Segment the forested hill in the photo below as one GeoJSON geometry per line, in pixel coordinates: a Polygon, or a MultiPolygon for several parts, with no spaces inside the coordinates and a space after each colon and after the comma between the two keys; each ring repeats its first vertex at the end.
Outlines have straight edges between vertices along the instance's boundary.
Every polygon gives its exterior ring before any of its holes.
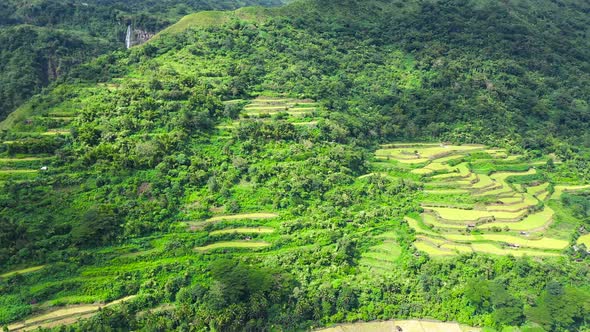
{"type": "Polygon", "coordinates": [[[275,6],[280,4],[282,0],[212,1],[203,0],[183,1],[176,0],[160,1],[125,1],[115,0],[109,1],[83,0],[3,0],[0,4],[0,119],[4,118],[11,112],[43,87],[69,71],[72,67],[90,60],[98,55],[124,48],[125,31],[130,23],[135,28],[154,33],[171,24],[184,15],[194,11],[220,9],[227,10],[249,5],[262,5],[275,6]]]}
{"type": "MultiPolygon", "coordinates": [[[[219,331],[302,330],[344,322],[413,318],[439,319],[498,330],[567,331],[588,329],[590,313],[590,194],[589,111],[588,2],[573,0],[536,0],[354,1],[299,0],[278,8],[247,7],[232,11],[210,11],[188,14],[142,46],[113,51],[73,67],[66,75],[24,103],[0,125],[0,323],[13,330],[42,327],[75,331],[114,330],[215,330],[219,331]]],[[[27,25],[5,29],[49,29],[27,25]]]]}
{"type": "MultiPolygon", "coordinates": [[[[590,146],[590,136],[584,129],[590,118],[588,82],[590,69],[589,49],[590,3],[583,1],[495,1],[439,0],[433,1],[345,1],[350,11],[339,3],[328,1],[315,1],[309,6],[302,5],[297,9],[305,12],[293,22],[298,26],[320,31],[325,35],[362,41],[364,45],[402,50],[417,61],[416,67],[430,74],[409,100],[395,100],[395,96],[378,91],[362,108],[376,107],[375,101],[386,108],[383,115],[392,116],[388,106],[395,104],[402,108],[411,126],[400,126],[404,132],[419,128],[436,134],[449,129],[451,124],[459,122],[462,126],[454,126],[456,135],[469,135],[469,130],[512,139],[516,133],[522,134],[525,145],[534,148],[547,146],[552,136],[574,136],[577,144],[590,146]]],[[[401,124],[397,118],[394,123],[401,124]]]]}

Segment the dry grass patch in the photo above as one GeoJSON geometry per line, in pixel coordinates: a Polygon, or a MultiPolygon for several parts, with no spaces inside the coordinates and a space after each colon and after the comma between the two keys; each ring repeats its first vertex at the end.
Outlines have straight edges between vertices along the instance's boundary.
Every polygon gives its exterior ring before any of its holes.
{"type": "MultiPolygon", "coordinates": [[[[317,330],[319,332],[373,332],[396,331],[399,326],[403,331],[414,332],[463,332],[463,327],[457,323],[451,322],[445,322],[425,320],[391,320],[389,321],[346,324],[339,325],[329,328],[317,330]]],[[[473,332],[480,332],[482,329],[469,327],[466,330],[473,332]]]]}

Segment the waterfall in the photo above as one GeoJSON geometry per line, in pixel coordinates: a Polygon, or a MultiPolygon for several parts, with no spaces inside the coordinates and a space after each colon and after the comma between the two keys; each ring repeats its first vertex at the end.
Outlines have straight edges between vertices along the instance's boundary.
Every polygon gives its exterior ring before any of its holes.
{"type": "Polygon", "coordinates": [[[131,36],[132,32],[131,29],[131,25],[128,25],[128,29],[127,30],[125,44],[126,42],[126,47],[128,50],[131,46],[131,36]]]}

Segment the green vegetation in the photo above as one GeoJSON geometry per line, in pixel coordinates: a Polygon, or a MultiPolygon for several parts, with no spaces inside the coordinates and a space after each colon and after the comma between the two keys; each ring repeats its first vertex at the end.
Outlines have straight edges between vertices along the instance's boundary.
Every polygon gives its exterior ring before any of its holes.
{"type": "Polygon", "coordinates": [[[1,278],[7,278],[15,275],[22,274],[31,273],[42,269],[45,266],[34,266],[36,267],[31,267],[13,271],[5,273],[0,275],[1,278]]]}
{"type": "MultiPolygon", "coordinates": [[[[108,80],[112,73],[107,67],[98,72],[85,72],[80,66],[89,60],[118,49],[124,49],[127,25],[131,24],[134,29],[150,34],[156,33],[189,12],[201,10],[225,10],[254,5],[275,6],[281,4],[280,0],[213,1],[209,0],[193,0],[189,1],[169,0],[156,2],[111,0],[107,1],[89,0],[79,3],[68,0],[4,0],[0,7],[0,99],[0,120],[4,118],[44,87],[73,71],[86,80],[97,82],[108,80]]],[[[209,14],[197,14],[196,20],[201,26],[228,23],[221,13],[216,16],[209,14]]],[[[235,13],[242,19],[255,16],[259,9],[245,9],[235,13]]],[[[174,31],[180,23],[185,27],[193,24],[194,20],[184,26],[190,15],[179,23],[169,28],[174,31]]]]}
{"type": "Polygon", "coordinates": [[[269,243],[261,242],[253,242],[231,241],[226,242],[219,242],[215,243],[205,246],[195,248],[195,250],[202,252],[222,248],[261,248],[266,247],[270,245],[269,243]]]}
{"type": "MultiPolygon", "coordinates": [[[[491,159],[485,154],[468,150],[455,149],[454,159],[432,157],[432,161],[421,168],[412,169],[411,173],[422,175],[426,185],[434,183],[450,189],[437,191],[426,190],[421,204],[424,212],[421,216],[405,217],[406,222],[417,234],[421,234],[415,244],[416,248],[434,257],[450,256],[473,252],[477,252],[496,255],[531,256],[556,256],[570,245],[569,238],[575,231],[575,224],[567,225],[559,221],[554,223],[555,214],[551,206],[546,206],[536,196],[552,187],[548,182],[541,183],[535,182],[525,191],[516,187],[514,183],[527,183],[526,180],[537,182],[540,174],[535,168],[524,171],[504,171],[510,169],[520,169],[522,157],[508,159],[508,155],[495,156],[491,159]],[[428,167],[434,163],[439,163],[436,174],[416,171],[428,167]],[[487,175],[474,173],[473,167],[480,169],[485,160],[487,175]],[[553,223],[561,225],[559,232],[552,232],[553,223]],[[463,191],[455,191],[458,186],[463,191]],[[460,162],[452,167],[453,162],[460,162]],[[464,196],[470,192],[470,197],[464,196]]],[[[411,144],[405,142],[404,146],[411,149],[411,144]]],[[[405,155],[399,154],[396,158],[403,159],[405,155]]],[[[422,144],[416,144],[415,149],[421,148],[422,144]]]]}
{"type": "Polygon", "coordinates": [[[412,320],[397,320],[393,321],[376,322],[339,325],[335,327],[317,330],[321,332],[332,332],[355,331],[363,332],[382,331],[395,331],[399,326],[404,331],[427,332],[433,331],[436,332],[459,332],[466,331],[479,332],[480,329],[472,327],[465,327],[455,323],[450,323],[430,321],[412,320]]]}
{"type": "MultiPolygon", "coordinates": [[[[588,329],[590,293],[586,232],[590,229],[587,187],[590,182],[587,119],[588,53],[588,4],[579,0],[501,2],[461,0],[427,1],[347,1],[301,0],[280,8],[192,14],[144,45],[110,53],[101,43],[91,43],[106,55],[78,66],[22,105],[0,125],[0,326],[40,319],[48,329],[76,331],[128,330],[199,331],[303,330],[340,323],[377,320],[427,318],[499,330],[571,331],[588,329]],[[97,310],[67,311],[128,298],[127,302],[97,310]],[[40,317],[57,312],[51,320],[40,317]]],[[[438,323],[408,321],[434,331],[438,323]]],[[[171,10],[184,11],[167,0],[171,10]]]]}

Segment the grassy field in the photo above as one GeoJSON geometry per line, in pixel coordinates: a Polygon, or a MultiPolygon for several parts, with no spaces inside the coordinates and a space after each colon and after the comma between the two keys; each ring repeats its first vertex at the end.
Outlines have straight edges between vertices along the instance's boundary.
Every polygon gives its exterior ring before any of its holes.
{"type": "Polygon", "coordinates": [[[204,252],[216,249],[225,248],[235,248],[254,249],[258,249],[268,247],[272,244],[260,241],[225,241],[223,242],[219,242],[204,246],[195,248],[195,250],[200,252],[204,252]]]}
{"type": "Polygon", "coordinates": [[[243,227],[241,228],[235,228],[219,230],[211,232],[208,234],[213,236],[215,235],[230,234],[264,234],[273,233],[275,229],[268,227],[243,227]]]}
{"type": "Polygon", "coordinates": [[[571,192],[578,191],[586,189],[590,189],[590,184],[588,185],[556,185],[554,188],[554,192],[552,196],[554,198],[559,199],[562,193],[565,192],[571,192]]]}
{"type": "Polygon", "coordinates": [[[525,198],[525,195],[514,195],[516,196],[508,197],[502,197],[497,200],[505,205],[511,205],[518,204],[524,202],[525,198]]]}
{"type": "Polygon", "coordinates": [[[426,253],[430,256],[436,257],[439,256],[452,256],[456,254],[455,252],[449,249],[441,249],[432,243],[431,242],[427,242],[423,240],[417,240],[414,244],[415,248],[426,253]]]}
{"type": "Polygon", "coordinates": [[[252,117],[256,118],[272,116],[281,113],[286,113],[288,118],[297,118],[306,117],[318,109],[318,105],[311,100],[302,100],[287,98],[258,97],[245,106],[242,116],[248,118],[252,117]]]}
{"type": "Polygon", "coordinates": [[[0,275],[0,278],[7,278],[17,274],[25,274],[35,272],[40,270],[46,266],[44,265],[39,266],[31,267],[19,270],[11,271],[0,275]]]}
{"type": "Polygon", "coordinates": [[[8,331],[25,331],[36,330],[39,328],[50,328],[55,326],[66,325],[74,323],[80,319],[90,317],[96,313],[101,308],[113,306],[123,302],[132,300],[135,296],[128,296],[112,302],[104,304],[76,305],[66,307],[53,310],[32,316],[26,320],[9,325],[8,326],[8,331]]]}
{"type": "Polygon", "coordinates": [[[541,201],[546,201],[551,195],[552,194],[548,191],[545,191],[541,193],[536,195],[537,198],[541,201]]]}
{"type": "Polygon", "coordinates": [[[404,219],[412,229],[414,229],[417,233],[435,236],[439,236],[439,234],[435,232],[430,229],[425,225],[424,224],[422,220],[418,220],[414,218],[407,216],[404,219]]]}
{"type": "Polygon", "coordinates": [[[437,228],[438,229],[465,229],[466,227],[465,223],[460,224],[454,223],[444,223],[440,221],[433,215],[426,213],[425,212],[422,216],[423,220],[425,224],[430,225],[437,228]]]}
{"type": "Polygon", "coordinates": [[[474,250],[470,247],[472,246],[467,245],[452,243],[446,243],[441,245],[441,248],[449,250],[455,252],[459,254],[466,253],[470,253],[474,250]]]}
{"type": "Polygon", "coordinates": [[[501,185],[501,186],[495,189],[489,190],[485,190],[481,192],[474,194],[477,196],[495,196],[493,197],[502,196],[506,196],[513,195],[515,192],[509,187],[505,185],[501,185]]]}
{"type": "Polygon", "coordinates": [[[527,216],[520,221],[516,222],[497,222],[486,224],[479,226],[479,228],[491,228],[495,226],[500,228],[507,227],[511,230],[520,231],[528,231],[544,227],[551,222],[554,214],[554,211],[550,207],[546,206],[543,211],[537,212],[527,216]]]}
{"type": "Polygon", "coordinates": [[[33,170],[17,169],[12,169],[8,170],[0,170],[0,174],[10,175],[11,174],[21,174],[30,173],[34,173],[38,172],[37,170],[33,170]]]}
{"type": "Polygon", "coordinates": [[[563,250],[568,246],[569,242],[564,240],[549,238],[544,238],[532,240],[522,237],[500,234],[463,235],[450,234],[445,236],[446,238],[453,241],[470,243],[475,242],[481,242],[490,241],[517,244],[524,247],[553,250],[563,250]]]}
{"type": "Polygon", "coordinates": [[[227,23],[235,18],[239,18],[242,20],[256,22],[262,22],[267,18],[270,12],[267,9],[259,7],[245,7],[232,12],[224,11],[203,11],[185,16],[181,20],[162,31],[151,39],[155,39],[164,34],[175,34],[180,33],[192,27],[209,27],[220,26],[227,23]]]}
{"type": "Polygon", "coordinates": [[[561,254],[554,252],[549,252],[537,250],[517,249],[504,249],[494,244],[484,243],[473,243],[471,246],[475,251],[488,254],[499,255],[512,255],[517,257],[526,256],[558,256],[561,254]]]}
{"type": "Polygon", "coordinates": [[[577,243],[582,244],[584,244],[590,251],[590,234],[585,234],[587,235],[580,236],[578,239],[577,243]]]}
{"type": "Polygon", "coordinates": [[[396,240],[398,235],[396,232],[388,232],[375,236],[375,238],[382,241],[380,244],[370,247],[366,252],[362,253],[359,263],[360,265],[369,267],[371,269],[388,270],[399,258],[402,252],[402,249],[396,240]]]}
{"type": "Polygon", "coordinates": [[[484,218],[495,218],[496,220],[509,219],[516,219],[524,216],[522,211],[513,212],[499,211],[474,210],[470,210],[451,208],[433,207],[432,208],[428,208],[438,214],[442,219],[455,221],[466,222],[475,222],[479,219],[484,218]]]}
{"type": "Polygon", "coordinates": [[[544,183],[536,186],[532,186],[527,188],[527,192],[532,195],[535,196],[541,193],[546,191],[548,189],[549,183],[544,183]]]}
{"type": "Polygon", "coordinates": [[[245,214],[226,215],[213,217],[206,220],[204,221],[207,222],[212,222],[225,221],[236,220],[247,219],[254,220],[265,219],[269,219],[278,217],[278,214],[274,213],[243,213],[245,214]]]}
{"type": "Polygon", "coordinates": [[[469,190],[465,189],[428,189],[424,192],[428,194],[439,195],[445,195],[464,194],[469,193],[469,190]]]}
{"type": "Polygon", "coordinates": [[[491,205],[487,207],[488,211],[520,211],[527,209],[530,207],[534,206],[539,202],[535,198],[529,195],[524,195],[525,199],[521,202],[519,201],[524,196],[520,195],[515,197],[514,202],[517,202],[509,205],[503,204],[495,205],[491,205]]]}
{"type": "Polygon", "coordinates": [[[414,159],[418,158],[432,160],[448,156],[450,154],[461,152],[476,150],[482,148],[479,146],[466,145],[462,146],[450,145],[428,146],[423,146],[417,145],[415,146],[388,148],[381,149],[376,151],[376,154],[380,156],[387,156],[399,160],[410,159],[414,159]]]}

